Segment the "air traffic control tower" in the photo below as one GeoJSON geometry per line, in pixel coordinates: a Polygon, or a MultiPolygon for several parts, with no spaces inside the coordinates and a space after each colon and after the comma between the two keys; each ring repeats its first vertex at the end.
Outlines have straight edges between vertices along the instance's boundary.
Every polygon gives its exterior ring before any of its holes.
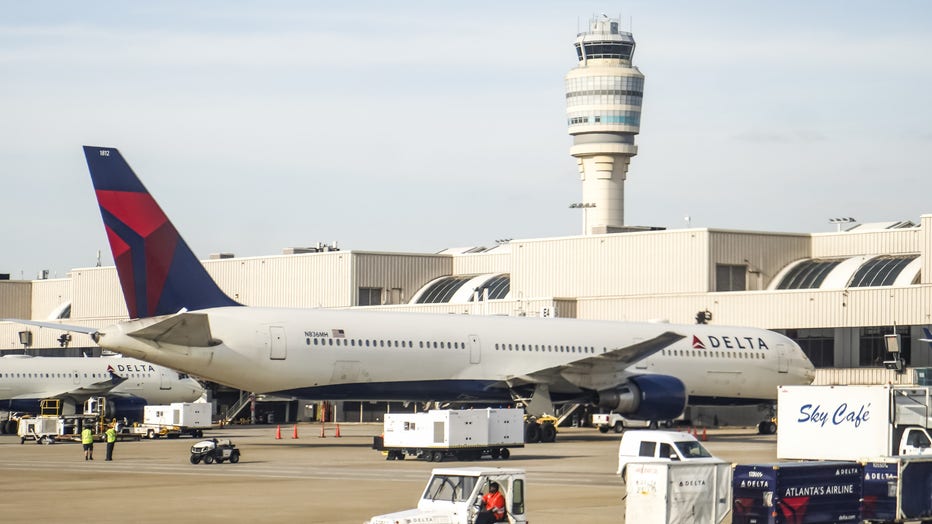
{"type": "Polygon", "coordinates": [[[570,204],[583,212],[583,235],[618,232],[628,230],[624,223],[624,186],[630,158],[638,153],[634,138],[639,132],[644,76],[632,63],[635,42],[631,33],[619,30],[619,20],[603,16],[590,20],[589,32],[578,33],[575,44],[579,64],[565,76],[568,130],[574,141],[569,153],[576,158],[582,183],[582,202],[570,204]]]}

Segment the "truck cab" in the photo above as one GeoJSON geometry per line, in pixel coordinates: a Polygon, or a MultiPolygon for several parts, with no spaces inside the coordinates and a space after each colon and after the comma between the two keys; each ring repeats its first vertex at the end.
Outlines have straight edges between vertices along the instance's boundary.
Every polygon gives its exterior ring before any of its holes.
{"type": "Polygon", "coordinates": [[[482,509],[482,494],[487,493],[490,482],[496,482],[506,502],[506,521],[512,524],[526,524],[525,491],[525,471],[521,469],[470,467],[466,468],[434,468],[416,508],[373,517],[366,524],[430,524],[434,523],[467,524],[474,524],[478,512],[482,509]]]}
{"type": "Polygon", "coordinates": [[[636,462],[720,462],[721,460],[711,455],[694,436],[684,432],[648,430],[632,430],[624,433],[619,446],[617,473],[625,480],[626,468],[629,463],[636,462]]]}
{"type": "Polygon", "coordinates": [[[932,440],[924,428],[916,427],[903,428],[902,435],[899,440],[898,455],[902,456],[911,455],[932,455],[932,440]]]}

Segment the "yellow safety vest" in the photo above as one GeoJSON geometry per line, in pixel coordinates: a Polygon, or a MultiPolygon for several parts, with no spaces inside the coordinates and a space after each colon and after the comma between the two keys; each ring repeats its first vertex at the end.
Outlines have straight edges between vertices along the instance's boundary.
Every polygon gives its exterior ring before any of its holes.
{"type": "Polygon", "coordinates": [[[82,444],[93,444],[93,434],[90,428],[85,428],[81,434],[81,438],[82,444]]]}
{"type": "Polygon", "coordinates": [[[114,428],[110,428],[105,432],[106,436],[106,440],[108,443],[112,443],[116,441],[116,432],[114,428]]]}

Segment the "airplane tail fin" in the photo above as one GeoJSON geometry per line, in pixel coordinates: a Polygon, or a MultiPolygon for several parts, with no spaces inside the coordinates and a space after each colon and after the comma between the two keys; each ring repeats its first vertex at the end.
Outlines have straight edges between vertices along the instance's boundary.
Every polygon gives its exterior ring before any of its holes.
{"type": "Polygon", "coordinates": [[[225,294],[212,279],[134,172],[115,148],[84,146],[84,151],[128,310],[131,318],[143,318],[176,313],[183,309],[196,310],[215,307],[240,305],[225,294]]]}

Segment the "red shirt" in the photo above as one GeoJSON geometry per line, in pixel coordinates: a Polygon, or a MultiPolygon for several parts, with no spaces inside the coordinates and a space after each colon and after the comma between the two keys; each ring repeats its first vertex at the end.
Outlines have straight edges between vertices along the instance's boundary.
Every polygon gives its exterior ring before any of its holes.
{"type": "Polygon", "coordinates": [[[498,491],[490,492],[483,495],[482,500],[485,504],[487,510],[492,511],[495,516],[496,520],[502,520],[505,512],[505,500],[503,495],[498,491]]]}

